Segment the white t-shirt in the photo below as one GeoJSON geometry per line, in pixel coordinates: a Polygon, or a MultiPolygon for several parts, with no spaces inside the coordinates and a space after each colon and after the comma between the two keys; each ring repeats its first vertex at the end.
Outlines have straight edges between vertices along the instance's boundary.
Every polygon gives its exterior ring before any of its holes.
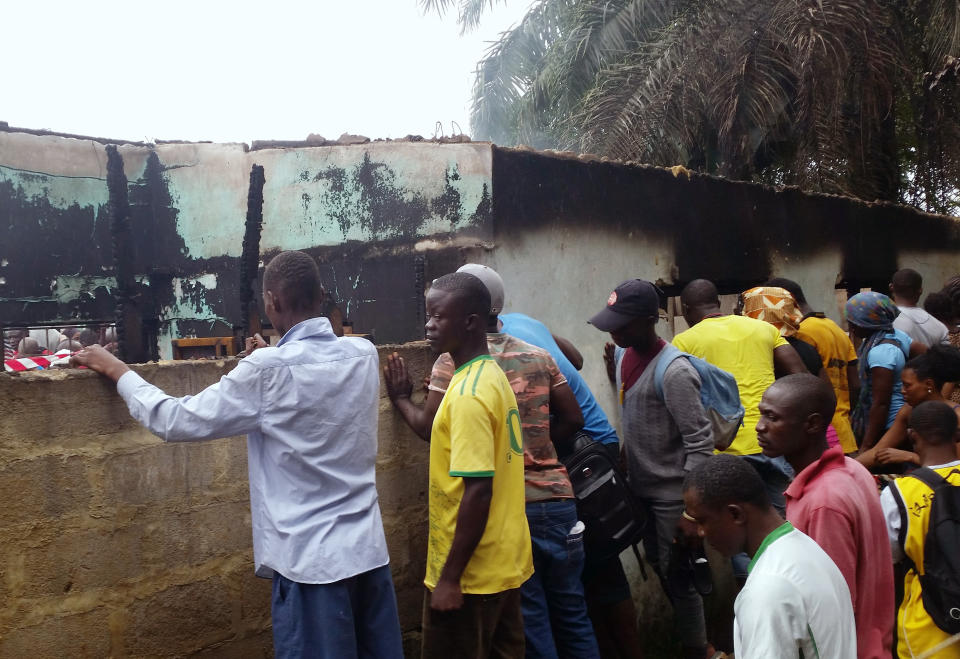
{"type": "Polygon", "coordinates": [[[856,659],[856,639],[854,618],[850,592],[840,571],[829,557],[814,541],[787,522],[766,537],[751,562],[747,582],[735,601],[734,642],[736,659],[798,659],[801,650],[805,659],[856,659]]]}
{"type": "Polygon", "coordinates": [[[946,326],[923,309],[916,307],[899,306],[900,313],[893,323],[894,328],[903,331],[913,339],[930,347],[938,344],[949,345],[948,330],[946,326]]]}

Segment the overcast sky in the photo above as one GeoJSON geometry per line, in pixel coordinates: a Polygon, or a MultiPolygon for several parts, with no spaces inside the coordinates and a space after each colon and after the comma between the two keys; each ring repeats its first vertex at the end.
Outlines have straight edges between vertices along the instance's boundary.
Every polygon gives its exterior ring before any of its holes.
{"type": "Polygon", "coordinates": [[[3,8],[0,48],[6,62],[0,89],[0,120],[16,126],[131,140],[175,139],[249,142],[255,139],[303,139],[312,132],[333,140],[344,132],[376,137],[402,137],[411,133],[431,137],[439,120],[448,136],[454,121],[469,134],[469,103],[474,70],[489,41],[520,20],[531,0],[508,0],[493,7],[478,30],[461,37],[455,14],[424,14],[416,0],[268,0],[254,3],[247,0],[170,0],[160,3],[108,0],[71,1],[7,0],[3,8]]]}

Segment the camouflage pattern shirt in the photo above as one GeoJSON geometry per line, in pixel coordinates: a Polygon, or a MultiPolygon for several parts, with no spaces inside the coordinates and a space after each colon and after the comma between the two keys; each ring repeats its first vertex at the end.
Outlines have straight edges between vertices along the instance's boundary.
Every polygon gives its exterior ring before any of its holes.
{"type": "MultiPolygon", "coordinates": [[[[504,372],[517,399],[523,434],[525,493],[527,503],[563,498],[573,498],[574,494],[566,469],[559,460],[550,437],[550,410],[549,401],[551,389],[567,383],[554,360],[546,351],[504,333],[488,333],[487,341],[490,354],[504,372]]],[[[449,353],[445,353],[436,360],[432,370],[429,389],[445,393],[455,370],[454,363],[449,353]]]]}

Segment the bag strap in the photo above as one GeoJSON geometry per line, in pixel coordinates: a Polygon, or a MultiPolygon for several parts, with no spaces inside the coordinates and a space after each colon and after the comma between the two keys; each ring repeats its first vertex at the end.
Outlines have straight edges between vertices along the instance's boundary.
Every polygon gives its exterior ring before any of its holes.
{"type": "Polygon", "coordinates": [[[907,475],[921,481],[933,490],[935,490],[943,484],[948,482],[944,478],[931,469],[924,467],[920,467],[907,475]]]}
{"type": "Polygon", "coordinates": [[[689,356],[688,354],[681,351],[670,343],[667,343],[658,358],[654,373],[654,383],[657,396],[661,401],[664,401],[663,384],[666,368],[677,358],[683,356],[689,356]]]}

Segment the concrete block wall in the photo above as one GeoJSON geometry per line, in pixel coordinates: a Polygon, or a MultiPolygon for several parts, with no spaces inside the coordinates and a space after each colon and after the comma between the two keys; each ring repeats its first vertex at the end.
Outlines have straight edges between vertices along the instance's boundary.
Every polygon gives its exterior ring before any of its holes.
{"type": "MultiPolygon", "coordinates": [[[[253,576],[245,439],[238,437],[188,444],[165,444],[133,421],[111,383],[88,371],[59,370],[0,377],[0,642],[0,657],[272,657],[270,622],[270,582],[253,576]]],[[[403,626],[410,655],[416,654],[426,543],[428,446],[409,432],[382,393],[380,404],[378,485],[403,626]]],[[[154,363],[133,368],[172,395],[195,393],[234,367],[232,360],[154,363]]],[[[433,361],[425,344],[399,347],[419,382],[433,361]]],[[[383,347],[382,358],[393,348],[383,347]]]]}

